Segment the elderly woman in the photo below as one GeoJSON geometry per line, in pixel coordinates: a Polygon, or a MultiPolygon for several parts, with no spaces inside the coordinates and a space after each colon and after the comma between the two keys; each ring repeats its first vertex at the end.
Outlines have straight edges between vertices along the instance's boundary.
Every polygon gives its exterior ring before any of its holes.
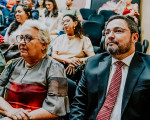
{"type": "Polygon", "coordinates": [[[62,22],[64,30],[65,30],[66,34],[64,34],[60,36],[56,39],[54,44],[53,47],[52,57],[58,61],[64,63],[66,67],[66,73],[69,75],[75,74],[75,68],[86,62],[87,58],[92,56],[95,55],[94,50],[93,52],[93,47],[89,38],[83,35],[82,30],[81,24],[80,23],[76,17],[70,14],[65,14],[67,15],[64,15],[62,22]]]}
{"type": "Polygon", "coordinates": [[[2,97],[0,97],[0,113],[5,117],[2,119],[11,119],[20,120],[25,119],[42,120],[49,119],[58,118],[58,116],[63,116],[69,111],[68,108],[69,105],[67,93],[67,83],[64,69],[62,65],[46,54],[48,47],[49,42],[50,44],[49,34],[46,26],[38,21],[34,20],[27,20],[24,24],[21,34],[16,37],[19,44],[19,49],[22,57],[13,60],[11,64],[5,69],[0,78],[0,93],[2,97]]]}
{"type": "Polygon", "coordinates": [[[12,44],[16,42],[16,35],[21,31],[23,23],[28,19],[32,18],[32,16],[30,8],[29,8],[25,5],[21,4],[17,6],[15,13],[15,21],[11,24],[10,25],[7,30],[4,38],[4,41],[8,43],[12,44]]]}

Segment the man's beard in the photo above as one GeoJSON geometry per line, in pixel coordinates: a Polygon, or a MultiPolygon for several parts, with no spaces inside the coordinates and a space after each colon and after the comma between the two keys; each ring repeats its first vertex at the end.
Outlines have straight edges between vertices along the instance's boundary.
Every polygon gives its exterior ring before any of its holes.
{"type": "Polygon", "coordinates": [[[116,46],[108,46],[108,43],[106,46],[106,50],[109,54],[114,55],[120,55],[126,53],[130,50],[131,46],[131,38],[130,41],[126,43],[122,44],[120,44],[116,41],[115,40],[111,40],[111,43],[112,41],[115,45],[116,43],[116,46]]]}

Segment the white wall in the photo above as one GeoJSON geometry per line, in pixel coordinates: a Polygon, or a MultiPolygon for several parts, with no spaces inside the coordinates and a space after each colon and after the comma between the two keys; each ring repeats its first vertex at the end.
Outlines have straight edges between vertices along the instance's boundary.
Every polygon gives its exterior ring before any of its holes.
{"type": "MultiPolygon", "coordinates": [[[[147,39],[148,41],[149,39],[149,45],[150,43],[150,0],[141,0],[141,40],[147,39]]],[[[150,46],[147,53],[150,54],[150,46]]]]}

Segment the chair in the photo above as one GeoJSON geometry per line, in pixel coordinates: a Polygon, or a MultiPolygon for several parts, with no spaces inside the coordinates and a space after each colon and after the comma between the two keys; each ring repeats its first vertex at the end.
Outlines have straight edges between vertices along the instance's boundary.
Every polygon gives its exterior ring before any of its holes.
{"type": "Polygon", "coordinates": [[[94,21],[99,23],[99,25],[100,23],[103,28],[105,24],[104,16],[103,15],[99,15],[93,14],[89,16],[88,20],[90,21],[94,21]]]}
{"type": "Polygon", "coordinates": [[[102,35],[102,31],[101,24],[98,23],[93,21],[88,21],[84,22],[82,26],[83,26],[84,32],[85,35],[89,37],[92,43],[94,50],[95,53],[98,53],[100,49],[100,43],[102,35]]]}
{"type": "Polygon", "coordinates": [[[93,14],[97,14],[96,10],[84,8],[82,8],[81,7],[80,12],[84,20],[88,20],[89,16],[93,14]]]}
{"type": "Polygon", "coordinates": [[[114,15],[118,15],[113,11],[109,10],[101,10],[99,14],[99,15],[103,15],[104,17],[105,22],[108,21],[109,18],[114,15]]]}
{"type": "Polygon", "coordinates": [[[146,53],[149,46],[149,41],[148,40],[144,40],[142,46],[142,52],[145,53],[146,53]]]}

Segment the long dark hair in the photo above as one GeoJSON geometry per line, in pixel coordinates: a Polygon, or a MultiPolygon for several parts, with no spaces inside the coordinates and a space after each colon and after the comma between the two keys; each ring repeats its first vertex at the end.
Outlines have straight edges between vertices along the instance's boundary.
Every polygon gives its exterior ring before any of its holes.
{"type": "Polygon", "coordinates": [[[73,22],[77,21],[77,24],[74,30],[74,32],[75,36],[81,38],[79,39],[83,38],[83,29],[80,22],[79,21],[76,16],[69,14],[67,14],[63,16],[63,18],[67,16],[71,18],[73,21],[73,22]]]}
{"type": "MultiPolygon", "coordinates": [[[[53,4],[53,12],[51,16],[52,17],[57,17],[58,15],[58,8],[55,0],[45,0],[45,2],[48,1],[48,2],[52,2],[53,4]]],[[[48,17],[50,13],[50,11],[46,8],[45,12],[43,13],[45,13],[45,17],[48,17]]]]}
{"type": "MultiPolygon", "coordinates": [[[[37,2],[35,6],[36,9],[40,7],[39,2],[38,4],[38,0],[37,1],[37,2]]],[[[45,0],[43,0],[43,8],[45,8],[46,7],[45,2],[45,0]]]]}
{"type": "MultiPolygon", "coordinates": [[[[12,35],[10,34],[12,33],[16,30],[21,23],[16,20],[16,17],[15,19],[11,26],[10,27],[9,31],[8,32],[8,36],[12,35]]],[[[23,4],[20,4],[16,7],[21,6],[27,15],[29,20],[31,17],[32,19],[32,15],[31,10],[28,6],[23,4]]],[[[15,14],[16,14],[16,13],[15,12],[15,14]]]]}

